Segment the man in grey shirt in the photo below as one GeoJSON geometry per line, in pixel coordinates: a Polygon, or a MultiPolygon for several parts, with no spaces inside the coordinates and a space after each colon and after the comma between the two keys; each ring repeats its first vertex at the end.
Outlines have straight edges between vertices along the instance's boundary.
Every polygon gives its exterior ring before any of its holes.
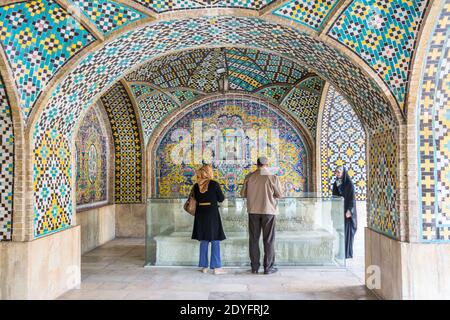
{"type": "Polygon", "coordinates": [[[257,161],[257,170],[247,176],[245,179],[243,188],[241,192],[241,196],[247,199],[247,211],[249,215],[249,249],[252,273],[258,273],[260,265],[260,256],[259,241],[262,229],[263,236],[264,252],[264,274],[270,274],[278,271],[274,268],[275,254],[274,248],[275,232],[275,218],[278,213],[277,199],[283,197],[283,192],[279,178],[268,171],[268,159],[265,157],[259,157],[257,161]]]}

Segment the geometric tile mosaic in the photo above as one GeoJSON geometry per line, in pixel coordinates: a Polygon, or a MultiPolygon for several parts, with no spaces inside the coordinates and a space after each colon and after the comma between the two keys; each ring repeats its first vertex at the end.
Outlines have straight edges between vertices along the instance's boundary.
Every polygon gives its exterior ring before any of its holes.
{"type": "Polygon", "coordinates": [[[12,226],[13,204],[14,171],[14,139],[13,124],[11,110],[3,82],[0,77],[0,241],[8,240],[12,240],[12,226]]]}
{"type": "Polygon", "coordinates": [[[320,29],[323,23],[327,18],[329,14],[335,6],[339,1],[337,0],[292,0],[287,2],[272,12],[272,14],[285,18],[290,19],[313,29],[317,31],[320,29]]]}
{"type": "Polygon", "coordinates": [[[291,84],[295,83],[308,73],[307,69],[277,55],[266,53],[259,50],[252,49],[232,48],[225,49],[225,56],[228,74],[228,80],[230,84],[230,89],[237,90],[242,90],[250,92],[257,90],[266,85],[284,83],[291,84]]]}
{"type": "Polygon", "coordinates": [[[12,70],[21,101],[21,109],[24,119],[27,119],[34,103],[42,91],[55,74],[67,61],[95,39],[85,28],[68,14],[61,6],[50,0],[38,0],[22,2],[0,7],[0,42],[6,55],[9,64],[12,70]]]}
{"type": "Polygon", "coordinates": [[[322,186],[321,190],[324,195],[331,195],[331,184],[334,179],[334,173],[337,167],[343,165],[346,167],[355,187],[356,200],[366,200],[366,189],[367,185],[366,168],[366,137],[364,129],[356,114],[350,104],[331,86],[326,94],[326,98],[322,116],[320,139],[320,152],[321,182],[322,186]]]}
{"type": "Polygon", "coordinates": [[[132,103],[124,86],[120,82],[115,84],[112,88],[101,97],[101,100],[109,117],[115,149],[115,203],[138,203],[142,201],[142,144],[139,131],[137,118],[132,103]]]}
{"type": "Polygon", "coordinates": [[[71,156],[71,144],[70,140],[64,139],[61,132],[57,128],[53,128],[40,134],[33,134],[34,143],[38,143],[34,149],[33,168],[34,218],[34,233],[35,237],[41,236],[70,227],[72,224],[72,214],[73,210],[71,190],[72,169],[71,156]]]}
{"type": "Polygon", "coordinates": [[[102,33],[107,34],[115,30],[122,28],[132,22],[137,21],[145,17],[142,13],[130,7],[112,1],[102,0],[68,0],[76,6],[78,6],[84,15],[92,21],[102,33]]]}
{"type": "Polygon", "coordinates": [[[103,203],[107,200],[108,185],[107,176],[109,165],[108,140],[106,129],[97,105],[95,104],[89,108],[82,120],[75,138],[76,192],[76,196],[77,208],[95,205],[103,203]]]}
{"type": "Polygon", "coordinates": [[[427,52],[425,56],[418,102],[418,119],[417,128],[419,145],[418,149],[419,189],[421,201],[421,219],[422,241],[427,242],[450,242],[450,236],[450,98],[450,0],[442,1],[440,16],[437,20],[428,43],[427,52]]]}
{"type": "Polygon", "coordinates": [[[126,76],[128,82],[143,81],[157,85],[160,89],[183,87],[197,90],[207,93],[218,91],[218,82],[220,78],[215,70],[226,67],[229,86],[229,90],[240,90],[250,92],[255,91],[266,85],[273,84],[293,84],[309,73],[307,69],[289,60],[276,55],[267,53],[252,49],[234,48],[218,48],[214,49],[204,49],[182,52],[154,60],[126,76]]]}
{"type": "Polygon", "coordinates": [[[203,91],[208,92],[217,90],[217,79],[213,76],[211,79],[211,75],[215,75],[215,72],[209,72],[213,68],[216,70],[214,55],[212,58],[211,50],[202,49],[191,52],[183,52],[154,60],[126,76],[125,79],[129,82],[134,82],[141,81],[150,83],[155,85],[162,89],[180,87],[191,87],[203,91]]]}
{"type": "MultiPolygon", "coordinates": [[[[331,82],[351,103],[362,122],[369,130],[370,138],[378,132],[391,135],[388,149],[384,137],[379,137],[379,143],[383,143],[387,147],[377,149],[371,156],[371,165],[377,161],[372,157],[378,157],[380,168],[387,156],[392,161],[397,161],[392,152],[398,152],[398,133],[395,129],[397,122],[389,104],[380,89],[374,81],[366,77],[363,71],[335,49],[312,37],[295,29],[273,24],[257,18],[245,17],[215,16],[156,22],[128,32],[122,36],[105,44],[82,59],[52,92],[45,110],[39,115],[33,130],[33,146],[36,159],[36,151],[41,149],[43,142],[40,137],[47,137],[53,133],[58,135],[58,143],[69,150],[74,126],[87,106],[91,105],[95,96],[100,94],[133,67],[172,51],[190,50],[207,45],[218,47],[250,46],[255,49],[272,51],[296,59],[300,65],[314,68],[321,77],[331,82]]],[[[371,209],[375,216],[380,194],[368,191],[368,202],[375,202],[371,209]]],[[[57,209],[56,216],[71,216],[73,208],[68,204],[57,209]]],[[[34,208],[38,215],[42,215],[43,207],[36,190],[34,208]]],[[[60,197],[59,183],[46,189],[51,196],[60,197]]],[[[383,185],[387,181],[373,179],[375,185],[379,185],[379,191],[398,186],[394,184],[387,186],[383,185]]],[[[36,171],[51,172],[47,164],[35,161],[36,171]]],[[[397,171],[390,172],[394,166],[390,165],[383,168],[391,173],[393,179],[397,181],[397,171]]],[[[70,178],[65,185],[69,194],[73,186],[70,178]]],[[[49,145],[52,153],[57,153],[57,145],[49,145]]],[[[395,196],[392,209],[398,209],[395,196]]],[[[390,214],[395,215],[398,211],[390,214]]]]}
{"type": "Polygon", "coordinates": [[[130,88],[135,99],[137,100],[139,99],[145,95],[150,94],[156,91],[157,90],[148,85],[144,84],[138,84],[132,83],[134,84],[129,84],[130,88]]]}
{"type": "Polygon", "coordinates": [[[260,66],[255,63],[243,52],[237,49],[226,50],[226,57],[229,83],[230,89],[237,90],[241,90],[251,92],[261,87],[271,83],[260,66]]]}
{"type": "Polygon", "coordinates": [[[320,94],[322,91],[324,85],[324,81],[319,77],[315,76],[311,77],[309,77],[304,80],[299,84],[299,88],[304,89],[311,91],[316,92],[320,94]]]}
{"type": "MultiPolygon", "coordinates": [[[[316,140],[317,120],[321,97],[321,91],[306,90],[302,88],[302,83],[309,80],[306,79],[288,93],[282,101],[281,106],[285,108],[295,115],[298,120],[303,123],[306,128],[310,131],[311,137],[316,140]]],[[[315,76],[314,78],[320,79],[316,81],[321,82],[323,89],[324,81],[315,76]]]]}
{"type": "Polygon", "coordinates": [[[415,43],[420,29],[425,11],[429,0],[417,0],[413,1],[401,0],[353,0],[335,22],[328,35],[347,47],[363,59],[381,78],[389,88],[396,99],[402,111],[406,113],[404,101],[410,74],[410,66],[415,47],[415,43]]]}
{"type": "Polygon", "coordinates": [[[377,131],[373,131],[370,137],[369,157],[370,161],[368,179],[371,183],[367,191],[369,202],[368,219],[367,223],[369,228],[395,239],[400,239],[400,216],[399,197],[398,193],[399,187],[399,180],[398,176],[399,168],[399,155],[398,128],[382,125],[377,131]]]}
{"type": "Polygon", "coordinates": [[[170,93],[175,96],[178,100],[180,104],[188,103],[193,101],[197,99],[199,97],[203,95],[199,93],[191,90],[185,89],[179,89],[177,90],[171,90],[170,93]]]}
{"type": "Polygon", "coordinates": [[[170,11],[181,10],[197,9],[202,8],[242,8],[246,9],[259,10],[263,8],[271,3],[276,0],[175,0],[171,1],[159,0],[132,0],[158,13],[170,11]]]}
{"type": "Polygon", "coordinates": [[[258,94],[266,98],[269,98],[273,100],[278,103],[281,103],[282,100],[285,96],[292,88],[292,86],[288,85],[273,85],[264,88],[256,92],[258,94]]]}
{"type": "Polygon", "coordinates": [[[153,94],[147,95],[141,99],[137,101],[137,105],[139,110],[144,136],[144,141],[146,146],[150,138],[151,134],[155,128],[169,113],[178,108],[178,104],[176,103],[168,96],[165,93],[155,90],[153,94]]]}

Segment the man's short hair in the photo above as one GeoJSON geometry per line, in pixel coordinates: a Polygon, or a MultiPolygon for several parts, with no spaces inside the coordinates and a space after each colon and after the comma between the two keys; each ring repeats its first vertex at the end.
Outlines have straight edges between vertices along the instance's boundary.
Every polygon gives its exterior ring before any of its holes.
{"type": "Polygon", "coordinates": [[[258,158],[257,161],[257,165],[259,166],[266,165],[268,164],[268,160],[267,157],[262,156],[258,158]]]}

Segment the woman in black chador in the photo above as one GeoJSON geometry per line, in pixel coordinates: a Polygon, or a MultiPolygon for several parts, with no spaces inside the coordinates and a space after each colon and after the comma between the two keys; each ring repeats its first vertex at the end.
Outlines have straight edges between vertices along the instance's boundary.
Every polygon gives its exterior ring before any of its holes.
{"type": "Polygon", "coordinates": [[[356,208],[355,189],[353,184],[345,168],[341,166],[336,169],[335,173],[336,179],[333,185],[333,190],[332,192],[333,196],[340,196],[344,197],[345,230],[345,254],[346,258],[353,258],[353,244],[354,236],[356,232],[357,228],[357,215],[356,208]]]}
{"type": "Polygon", "coordinates": [[[204,273],[208,273],[208,249],[210,241],[211,243],[211,253],[210,268],[214,270],[214,274],[222,274],[226,272],[222,269],[220,250],[220,241],[226,239],[223,229],[218,206],[218,203],[224,201],[224,196],[219,183],[213,180],[213,168],[209,165],[205,165],[196,172],[197,182],[193,188],[193,195],[197,202],[193,229],[192,238],[200,241],[200,248],[199,265],[204,273]]]}

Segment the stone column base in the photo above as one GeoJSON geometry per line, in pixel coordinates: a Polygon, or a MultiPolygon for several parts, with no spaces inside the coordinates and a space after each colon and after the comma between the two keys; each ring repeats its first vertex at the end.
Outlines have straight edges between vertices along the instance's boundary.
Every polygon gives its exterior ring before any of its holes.
{"type": "Polygon", "coordinates": [[[24,242],[0,242],[0,300],[5,299],[52,299],[56,298],[65,292],[79,285],[81,280],[80,270],[81,264],[80,237],[80,226],[75,226],[70,228],[32,241],[24,242]]]}
{"type": "Polygon", "coordinates": [[[393,239],[366,228],[365,231],[365,253],[366,275],[366,285],[382,298],[387,299],[450,299],[450,244],[426,243],[413,243],[401,242],[393,239]],[[380,286],[374,288],[375,274],[373,273],[379,266],[380,276],[380,286]]]}

